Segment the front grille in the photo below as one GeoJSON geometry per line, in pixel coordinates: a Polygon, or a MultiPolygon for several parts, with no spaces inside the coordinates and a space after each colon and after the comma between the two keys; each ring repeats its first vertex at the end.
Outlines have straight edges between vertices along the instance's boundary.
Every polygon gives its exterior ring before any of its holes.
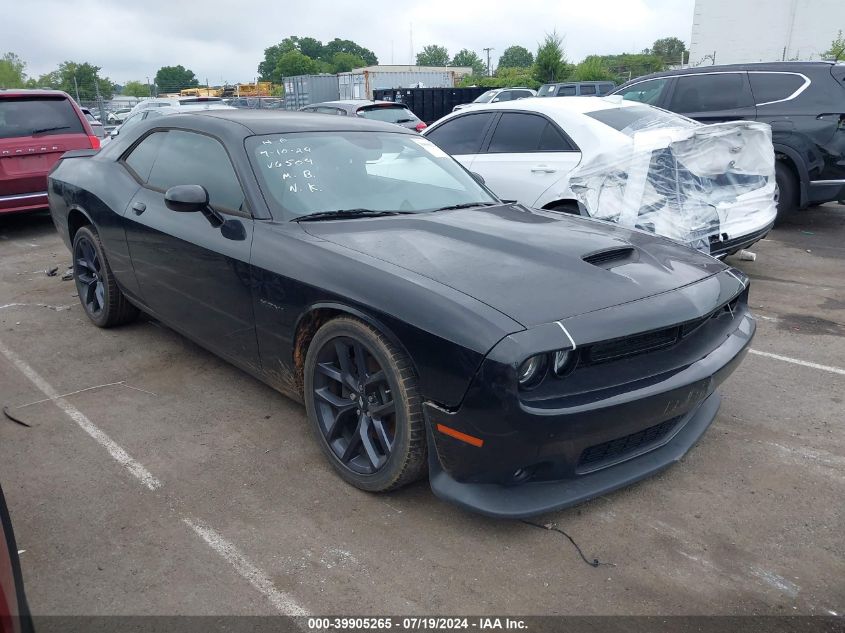
{"type": "Polygon", "coordinates": [[[594,470],[604,464],[609,465],[652,447],[656,448],[676,427],[682,416],[677,416],[661,423],[629,435],[589,447],[583,451],[575,471],[594,470]]]}

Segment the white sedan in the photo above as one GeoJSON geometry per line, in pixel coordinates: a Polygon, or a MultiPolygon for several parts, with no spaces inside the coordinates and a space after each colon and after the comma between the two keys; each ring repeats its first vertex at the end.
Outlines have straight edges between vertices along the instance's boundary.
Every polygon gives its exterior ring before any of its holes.
{"type": "Polygon", "coordinates": [[[765,236],[775,220],[774,158],[769,127],[763,124],[745,121],[705,126],[677,114],[618,98],[573,97],[565,99],[529,98],[510,103],[482,104],[445,116],[422,133],[478,176],[502,199],[515,200],[527,206],[576,213],[658,233],[720,257],[747,247],[765,236]]]}

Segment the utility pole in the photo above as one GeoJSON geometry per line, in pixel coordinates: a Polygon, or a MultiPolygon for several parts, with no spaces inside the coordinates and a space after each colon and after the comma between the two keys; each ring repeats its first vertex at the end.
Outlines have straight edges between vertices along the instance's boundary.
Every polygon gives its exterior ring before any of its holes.
{"type": "Polygon", "coordinates": [[[77,81],[75,74],[73,76],[76,99],[77,103],[81,105],[80,100],[77,81]]]}
{"type": "Polygon", "coordinates": [[[153,94],[152,91],[152,87],[150,81],[150,79],[147,75],[147,78],[146,76],[149,93],[149,97],[152,98],[153,94]]]}
{"type": "Polygon", "coordinates": [[[491,59],[490,55],[491,51],[496,49],[489,47],[488,47],[483,49],[486,53],[487,59],[487,72],[488,76],[492,76],[491,59]]]}

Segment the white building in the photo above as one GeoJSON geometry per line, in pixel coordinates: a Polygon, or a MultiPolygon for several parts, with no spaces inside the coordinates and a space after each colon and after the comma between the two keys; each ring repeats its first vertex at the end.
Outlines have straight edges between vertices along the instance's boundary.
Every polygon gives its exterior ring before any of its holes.
{"type": "Polygon", "coordinates": [[[845,0],[696,0],[692,30],[689,63],[693,66],[700,65],[789,60],[820,60],[823,52],[829,49],[839,30],[845,30],[845,0]]]}

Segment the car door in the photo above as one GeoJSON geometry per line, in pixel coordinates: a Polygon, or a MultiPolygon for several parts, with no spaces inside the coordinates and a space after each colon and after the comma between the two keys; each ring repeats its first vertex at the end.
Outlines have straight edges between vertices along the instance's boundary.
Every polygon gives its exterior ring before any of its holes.
{"type": "Polygon", "coordinates": [[[750,88],[747,72],[719,72],[684,75],[676,77],[668,94],[666,109],[689,117],[704,123],[712,123],[745,119],[754,120],[756,116],[756,109],[750,88]]]}
{"type": "Polygon", "coordinates": [[[518,201],[532,207],[542,193],[572,170],[580,161],[580,153],[555,124],[542,115],[527,112],[505,111],[500,117],[490,138],[472,164],[472,170],[483,177],[487,185],[502,199],[518,201]]]}
{"type": "Polygon", "coordinates": [[[171,326],[225,357],[249,366],[259,366],[254,326],[249,267],[253,223],[238,176],[222,143],[211,136],[186,130],[171,129],[155,131],[147,135],[121,159],[141,185],[125,212],[127,242],[143,301],[155,315],[171,326]],[[166,190],[174,185],[192,185],[204,186],[209,194],[210,205],[227,222],[219,228],[201,212],[180,213],[167,208],[164,198],[166,190]]]}
{"type": "Polygon", "coordinates": [[[493,112],[481,112],[464,114],[450,119],[427,130],[425,136],[458,161],[468,169],[472,167],[473,162],[488,134],[490,127],[497,115],[493,112]]]}

